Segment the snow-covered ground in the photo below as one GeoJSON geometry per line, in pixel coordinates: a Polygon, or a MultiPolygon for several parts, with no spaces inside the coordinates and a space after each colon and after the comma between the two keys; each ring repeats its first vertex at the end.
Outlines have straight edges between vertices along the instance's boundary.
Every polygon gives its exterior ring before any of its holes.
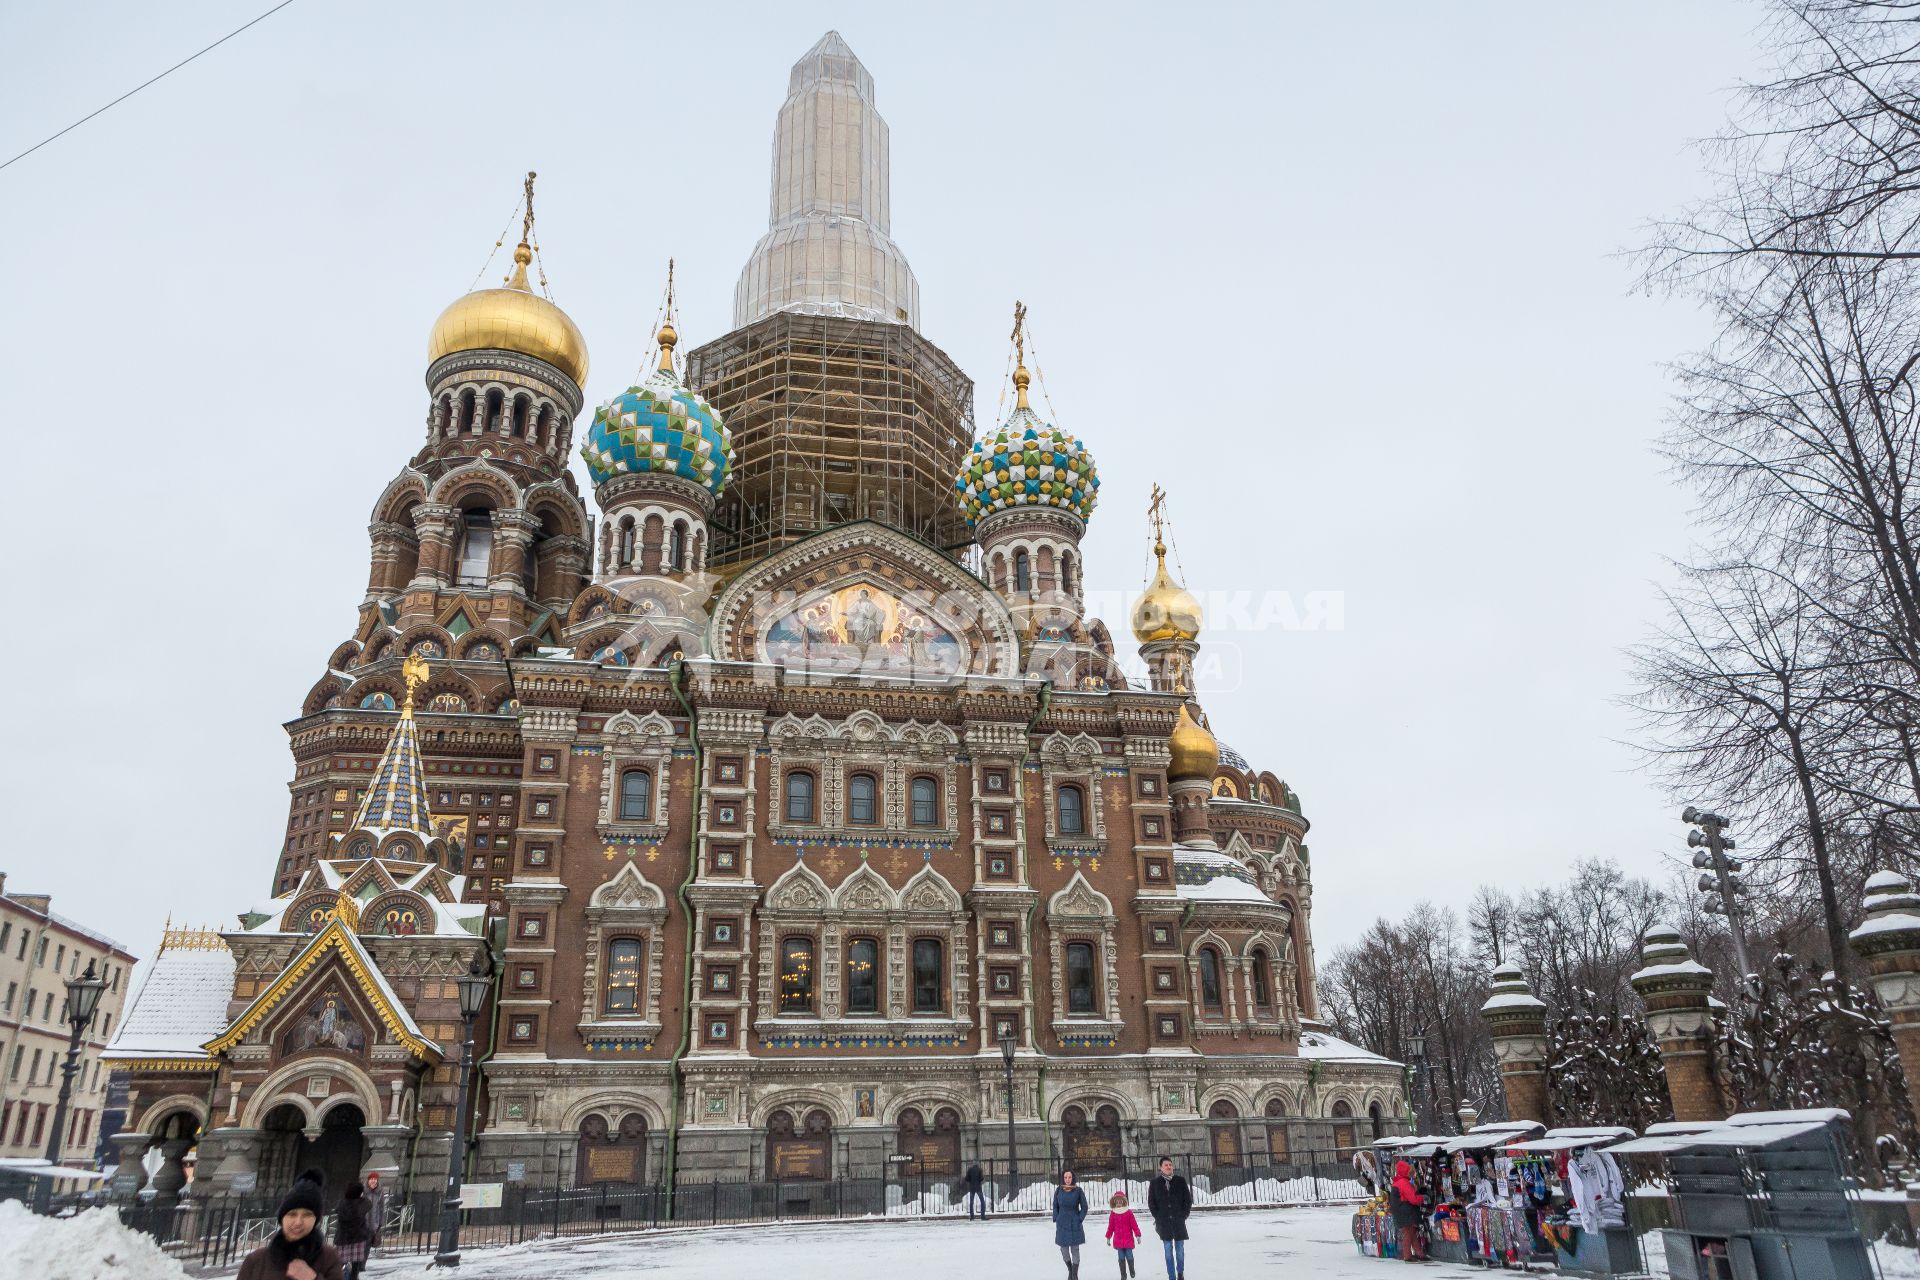
{"type": "MultiPolygon", "coordinates": [[[[460,1280],[514,1280],[643,1277],[647,1280],[854,1280],[895,1276],[915,1280],[1051,1280],[1066,1275],[1046,1217],[1025,1216],[975,1220],[932,1219],[761,1226],[650,1233],[465,1253],[460,1280]]],[[[1191,1218],[1187,1262],[1192,1280],[1236,1280],[1286,1276],[1330,1280],[1393,1280],[1405,1264],[1361,1258],[1350,1236],[1351,1206],[1203,1213],[1191,1218]]],[[[1117,1275],[1116,1253],[1104,1243],[1105,1213],[1090,1215],[1082,1263],[1082,1280],[1109,1280],[1117,1275]]],[[[427,1262],[376,1259],[369,1280],[419,1280],[427,1262]]],[[[1140,1280],[1156,1280],[1165,1274],[1159,1245],[1150,1233],[1135,1256],[1140,1280]]],[[[1419,1273],[1440,1280],[1486,1275],[1469,1267],[1432,1264],[1419,1273]]]]}
{"type": "MultiPolygon", "coordinates": [[[[912,1280],[1057,1280],[1065,1275],[1047,1218],[1021,1215],[973,1222],[948,1218],[756,1226],[647,1233],[465,1253],[459,1275],[470,1280],[715,1280],[866,1280],[902,1276],[912,1280]]],[[[1187,1273],[1196,1280],[1258,1280],[1262,1277],[1300,1277],[1315,1280],[1393,1280],[1403,1274],[1446,1280],[1488,1276],[1486,1271],[1456,1264],[1429,1263],[1412,1272],[1398,1261],[1363,1258],[1350,1237],[1351,1206],[1313,1206],[1196,1214],[1191,1221],[1187,1273]]],[[[1082,1280],[1110,1280],[1117,1275],[1117,1255],[1104,1242],[1105,1214],[1091,1215],[1082,1260],[1082,1280]]],[[[1881,1244],[1876,1251],[1887,1280],[1920,1276],[1920,1259],[1914,1251],[1881,1244]]],[[[368,1272],[372,1280],[426,1280],[427,1260],[377,1259],[368,1272]]],[[[1158,1240],[1149,1235],[1135,1255],[1142,1280],[1158,1280],[1165,1272],[1158,1240]]],[[[1666,1275],[1658,1239],[1648,1240],[1652,1277],[1666,1275]]]]}

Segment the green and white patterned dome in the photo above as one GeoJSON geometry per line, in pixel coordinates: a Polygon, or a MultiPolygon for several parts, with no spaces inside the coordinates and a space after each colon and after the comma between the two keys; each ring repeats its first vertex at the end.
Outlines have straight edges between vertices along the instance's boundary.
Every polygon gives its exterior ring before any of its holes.
{"type": "Polygon", "coordinates": [[[1019,404],[1003,426],[976,442],[955,480],[955,488],[970,527],[995,512],[1022,507],[1053,507],[1068,511],[1085,521],[1096,505],[1099,480],[1093,456],[1080,440],[1039,419],[1027,402],[1027,374],[1023,365],[1014,372],[1019,404]]]}
{"type": "Polygon", "coordinates": [[[596,486],[631,473],[673,474],[701,485],[717,498],[724,492],[731,464],[731,434],[720,413],[699,395],[682,384],[673,369],[670,353],[678,337],[669,323],[660,330],[661,356],[659,367],[642,382],[599,406],[580,450],[596,486]]]}

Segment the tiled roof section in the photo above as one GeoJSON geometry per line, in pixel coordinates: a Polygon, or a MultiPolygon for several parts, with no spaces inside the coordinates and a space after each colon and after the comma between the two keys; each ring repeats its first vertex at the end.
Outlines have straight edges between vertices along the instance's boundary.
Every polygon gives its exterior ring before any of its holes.
{"type": "Polygon", "coordinates": [[[1218,742],[1218,746],[1221,763],[1243,772],[1251,772],[1251,766],[1244,756],[1224,742],[1218,742]]]}
{"type": "Polygon", "coordinates": [[[354,817],[353,827],[385,831],[410,830],[430,839],[433,834],[415,723],[409,711],[403,711],[386,746],[360,808],[354,817]]]}
{"type": "Polygon", "coordinates": [[[204,1044],[227,1027],[227,1008],[234,991],[235,958],[218,935],[205,931],[169,929],[163,937],[161,948],[104,1056],[111,1059],[205,1058],[204,1044]]]}

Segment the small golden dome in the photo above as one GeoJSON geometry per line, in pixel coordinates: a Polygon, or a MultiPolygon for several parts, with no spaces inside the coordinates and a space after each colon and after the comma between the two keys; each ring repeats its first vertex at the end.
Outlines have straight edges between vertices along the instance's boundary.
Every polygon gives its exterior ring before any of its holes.
{"type": "Polygon", "coordinates": [[[429,343],[429,364],[450,353],[481,349],[502,349],[541,359],[557,368],[582,387],[588,371],[588,354],[584,337],[571,319],[558,306],[534,293],[528,283],[526,268],[533,255],[525,241],[516,249],[514,274],[504,287],[477,290],[459,298],[443,311],[432,328],[429,343]]]}
{"type": "Polygon", "coordinates": [[[1212,780],[1217,770],[1220,758],[1220,749],[1214,736],[1194,718],[1187,704],[1183,703],[1176,725],[1169,739],[1170,757],[1168,776],[1174,780],[1198,778],[1212,780]]]}
{"type": "Polygon", "coordinates": [[[1153,581],[1137,602],[1131,614],[1131,624],[1135,637],[1142,643],[1165,640],[1194,641],[1202,629],[1202,610],[1198,600],[1172,579],[1165,568],[1165,543],[1155,542],[1157,566],[1153,581]]]}

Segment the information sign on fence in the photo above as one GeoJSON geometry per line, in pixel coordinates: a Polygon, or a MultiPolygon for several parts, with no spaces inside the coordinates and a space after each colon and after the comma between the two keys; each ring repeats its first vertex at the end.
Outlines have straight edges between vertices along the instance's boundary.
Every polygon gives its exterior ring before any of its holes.
{"type": "Polygon", "coordinates": [[[526,1161],[509,1161],[506,1168],[506,1181],[510,1183],[517,1183],[524,1182],[526,1177],[526,1161]]]}
{"type": "Polygon", "coordinates": [[[503,1199],[503,1183],[465,1183],[461,1189],[461,1206],[466,1209],[485,1209],[501,1207],[503,1199]]]}

